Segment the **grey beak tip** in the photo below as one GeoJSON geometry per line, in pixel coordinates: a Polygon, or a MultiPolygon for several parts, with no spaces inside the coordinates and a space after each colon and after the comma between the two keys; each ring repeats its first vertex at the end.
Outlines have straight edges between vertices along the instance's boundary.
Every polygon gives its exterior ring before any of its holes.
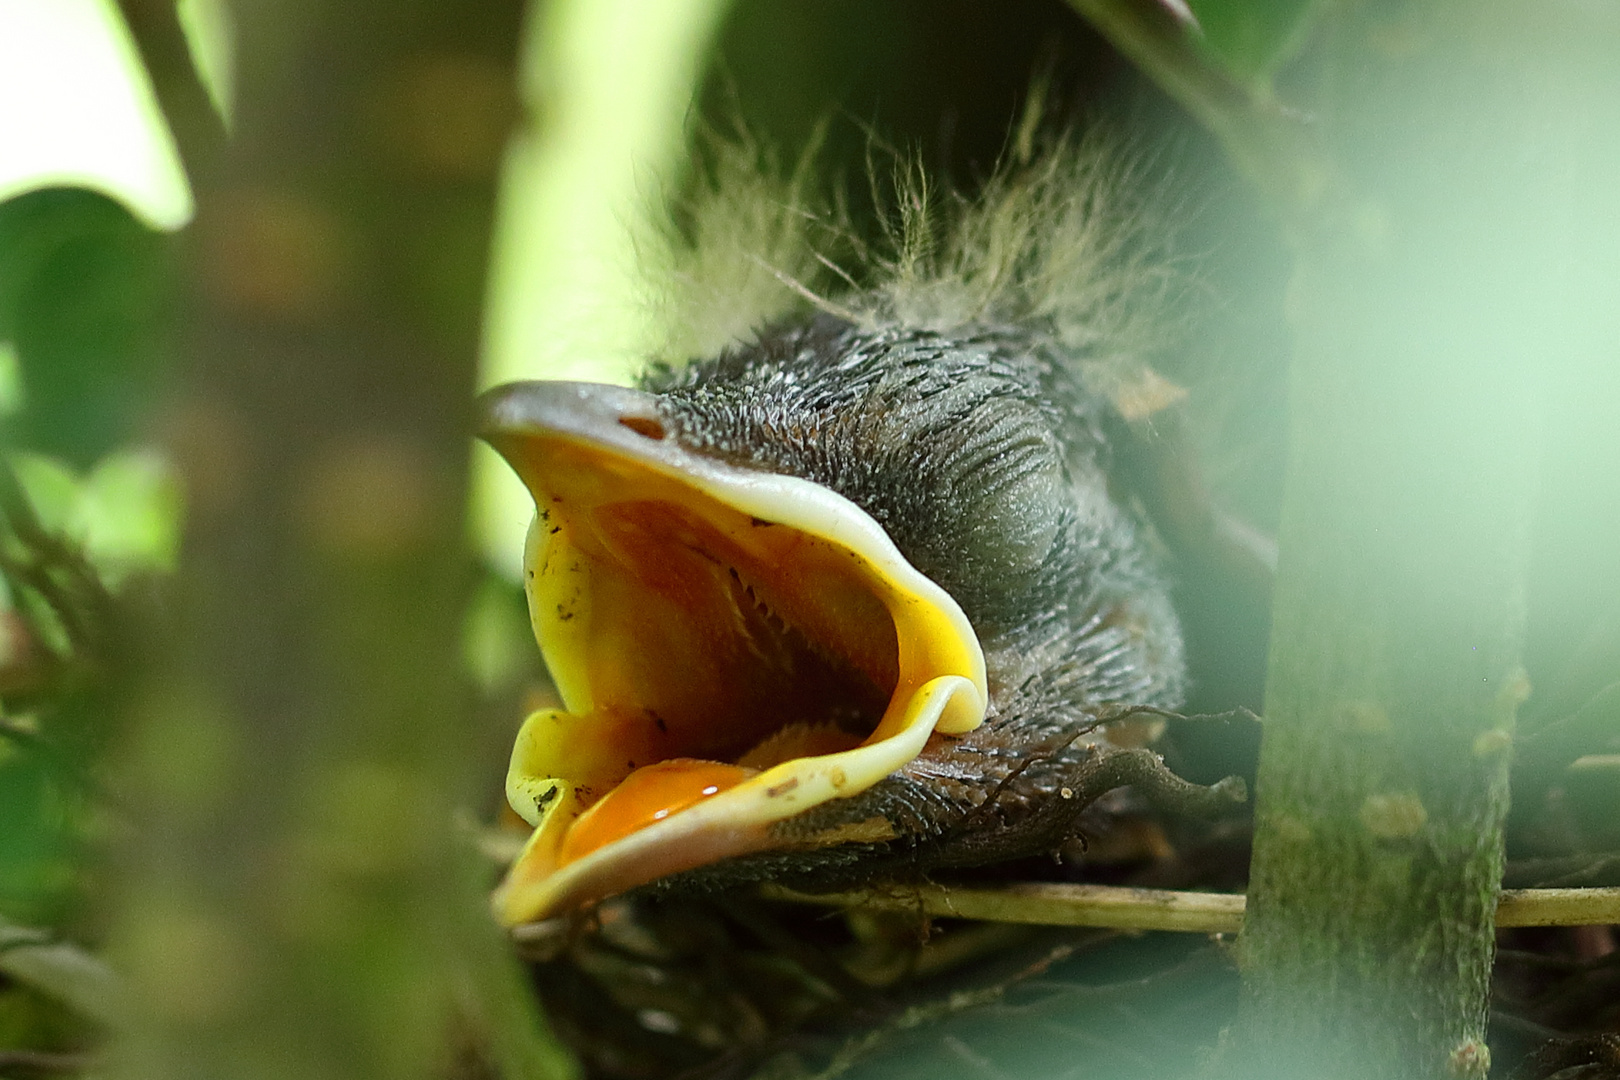
{"type": "Polygon", "coordinates": [[[504,434],[510,434],[527,426],[523,421],[534,411],[528,406],[537,395],[536,389],[546,384],[535,382],[515,382],[499,385],[480,394],[475,403],[475,434],[486,441],[504,434]]]}
{"type": "Polygon", "coordinates": [[[649,393],[617,385],[580,382],[537,380],[506,383],[485,391],[477,398],[475,434],[487,441],[542,432],[597,432],[612,431],[627,420],[658,417],[656,399],[649,393]]]}

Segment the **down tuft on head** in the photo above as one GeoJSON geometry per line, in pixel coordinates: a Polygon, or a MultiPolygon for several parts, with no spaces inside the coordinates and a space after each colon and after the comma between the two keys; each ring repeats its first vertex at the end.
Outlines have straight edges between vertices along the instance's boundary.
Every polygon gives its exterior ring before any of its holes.
{"type": "Polygon", "coordinates": [[[876,239],[864,239],[851,223],[845,199],[816,186],[817,141],[788,170],[746,133],[703,133],[703,166],[688,193],[674,202],[666,229],[641,246],[665,338],[653,356],[670,367],[756,341],[759,331],[815,308],[868,331],[898,326],[949,335],[972,327],[1015,326],[1045,338],[1090,392],[1134,410],[1123,400],[1155,380],[1146,359],[1169,344],[1177,321],[1166,314],[1175,310],[1190,278],[1172,247],[1175,214],[1163,183],[1150,178],[1146,158],[1106,131],[1039,136],[1040,109],[1030,108],[998,167],[975,193],[936,183],[915,158],[870,145],[866,171],[876,215],[876,239]]]}

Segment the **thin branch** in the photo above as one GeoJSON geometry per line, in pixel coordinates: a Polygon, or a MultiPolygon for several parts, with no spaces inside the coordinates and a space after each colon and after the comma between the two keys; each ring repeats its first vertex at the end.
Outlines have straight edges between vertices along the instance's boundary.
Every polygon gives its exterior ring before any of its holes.
{"type": "Polygon", "coordinates": [[[210,168],[225,144],[226,127],[202,80],[179,19],[176,0],[119,0],[119,7],[150,78],[160,108],[169,125],[188,175],[195,184],[199,169],[210,168]]]}
{"type": "Polygon", "coordinates": [[[1498,903],[1496,923],[1500,927],[1609,925],[1620,924],[1620,888],[1537,889],[1503,890],[1498,903]]]}
{"type": "Polygon", "coordinates": [[[1191,722],[1226,722],[1237,721],[1262,722],[1262,718],[1251,709],[1240,706],[1236,708],[1215,713],[1204,713],[1188,714],[1153,706],[1144,705],[1112,706],[1106,705],[1098,710],[1098,724],[1105,724],[1140,715],[1191,722]]]}
{"type": "Polygon", "coordinates": [[[1197,48],[1192,29],[1167,6],[1143,0],[1069,0],[1070,5],[1092,24],[1108,41],[1222,141],[1237,163],[1270,193],[1295,207],[1317,187],[1308,180],[1321,174],[1311,163],[1319,156],[1311,152],[1307,129],[1301,117],[1264,98],[1213,62],[1197,48]]]}
{"type": "Polygon", "coordinates": [[[918,912],[930,916],[1042,925],[1235,934],[1241,927],[1245,898],[1241,895],[1049,883],[1023,883],[1001,887],[976,889],[926,885],[883,893],[867,891],[815,895],[767,885],[761,894],[769,899],[849,908],[918,912]]]}
{"type": "MultiPolygon", "coordinates": [[[[1245,905],[1244,895],[1057,883],[1025,883],[994,888],[954,888],[932,884],[880,893],[875,891],[812,894],[766,885],[760,894],[767,899],[854,909],[904,911],[932,916],[1039,925],[1099,927],[1132,930],[1157,930],[1202,933],[1235,933],[1241,930],[1245,905]]],[[[1497,927],[1607,925],[1620,924],[1620,888],[1503,890],[1497,907],[1497,927]]]]}

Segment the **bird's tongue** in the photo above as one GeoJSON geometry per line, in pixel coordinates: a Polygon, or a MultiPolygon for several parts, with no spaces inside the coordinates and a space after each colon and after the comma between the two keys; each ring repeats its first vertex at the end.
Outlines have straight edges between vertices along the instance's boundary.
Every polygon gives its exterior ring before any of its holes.
{"type": "Polygon", "coordinates": [[[558,866],[567,865],[621,838],[730,789],[761,771],[786,761],[848,750],[860,744],[861,738],[829,724],[796,723],[776,732],[744,755],[737,764],[692,758],[674,758],[639,768],[591,806],[571,825],[559,851],[558,866]]]}
{"type": "Polygon", "coordinates": [[[689,758],[677,758],[639,768],[582,814],[571,826],[559,852],[559,865],[567,865],[608,844],[733,787],[757,773],[759,769],[689,758]]]}

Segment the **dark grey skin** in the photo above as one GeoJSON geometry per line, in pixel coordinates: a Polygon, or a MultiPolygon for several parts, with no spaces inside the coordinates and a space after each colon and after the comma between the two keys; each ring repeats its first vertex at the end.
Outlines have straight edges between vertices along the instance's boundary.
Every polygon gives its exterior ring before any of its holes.
{"type": "Polygon", "coordinates": [[[1153,802],[1198,813],[1243,797],[1237,780],[1206,789],[1177,779],[1148,749],[1119,750],[1090,735],[1099,724],[1139,708],[1173,710],[1183,699],[1181,630],[1138,523],[1109,496],[1105,403],[1082,388],[1071,363],[1037,335],[1011,328],[976,325],[947,335],[901,327],[860,328],[828,314],[766,330],[753,342],[680,368],[653,370],[642,385],[667,437],[691,453],[816,482],[851,500],[878,521],[910,563],[952,594],[974,626],[986,656],[990,695],[988,720],[964,737],[941,740],[896,773],[859,795],[822,804],[775,827],[786,843],[840,824],[886,818],[901,837],[889,843],[845,845],[739,857],[669,878],[653,887],[723,888],[765,878],[807,888],[840,888],[947,867],[983,864],[1053,850],[1075,834],[1081,810],[1110,790],[1129,783],[1153,802]]]}
{"type": "Polygon", "coordinates": [[[808,478],[843,495],[874,517],[912,564],[953,595],[973,625],[986,655],[991,711],[982,727],[922,756],[863,794],[825,804],[778,827],[785,837],[881,815],[896,825],[903,839],[894,842],[742,858],[680,876],[691,884],[724,884],[765,877],[830,888],[913,871],[999,861],[1051,850],[1073,835],[1082,808],[1112,788],[1131,782],[1149,798],[1195,812],[1239,795],[1232,783],[1217,792],[1181,782],[1147,750],[1119,751],[1086,738],[1099,723],[1140,706],[1173,710],[1183,700],[1182,636],[1164,583],[1143,541],[1142,526],[1110,498],[1103,431],[1108,405],[1081,387],[1073,363],[1035,335],[1007,327],[973,327],[947,335],[900,327],[865,330],[825,314],[803,323],[772,328],[752,343],[674,371],[656,371],[643,381],[672,437],[688,449],[738,465],[808,478]]]}

